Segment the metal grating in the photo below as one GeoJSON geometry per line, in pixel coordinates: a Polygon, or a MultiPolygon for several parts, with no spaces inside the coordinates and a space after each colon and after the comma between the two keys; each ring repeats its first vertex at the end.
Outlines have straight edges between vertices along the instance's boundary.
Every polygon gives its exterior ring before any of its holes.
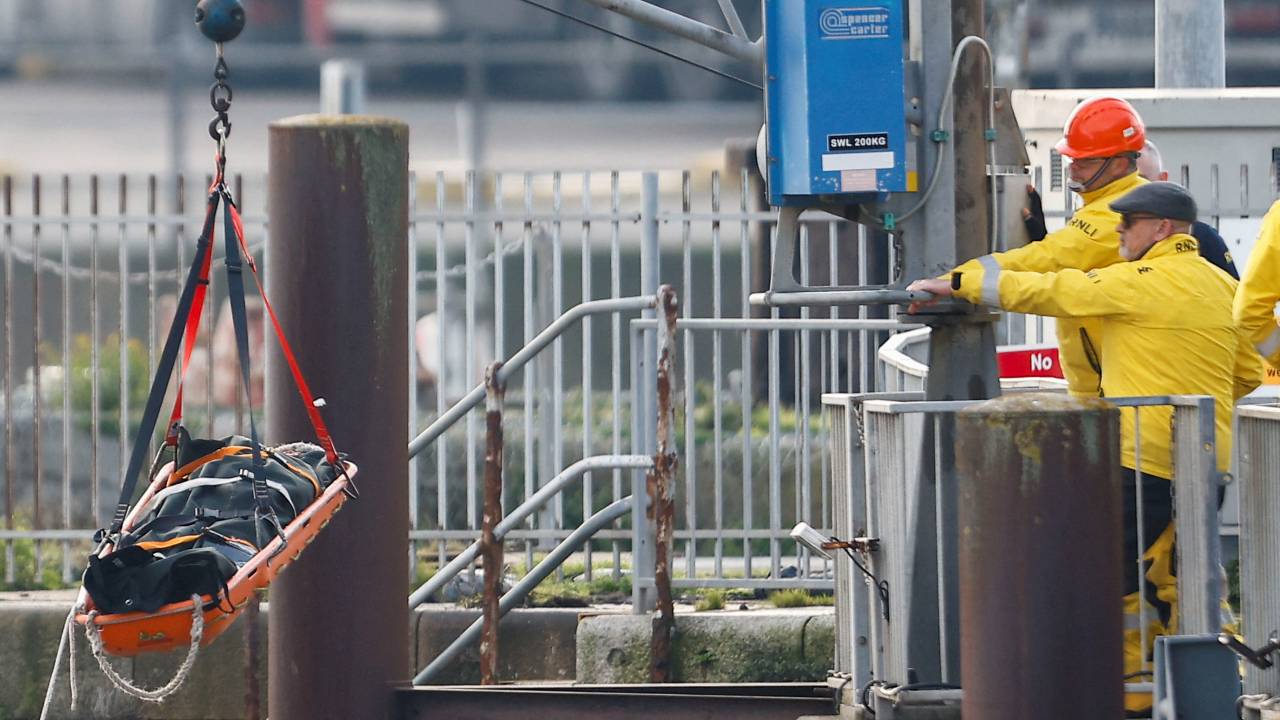
{"type": "MultiPolygon", "coordinates": [[[[1237,410],[1236,449],[1241,486],[1241,555],[1240,566],[1243,633],[1247,644],[1256,647],[1266,644],[1272,635],[1280,632],[1280,594],[1275,593],[1280,584],[1280,489],[1275,480],[1280,477],[1280,407],[1244,406],[1237,410]]],[[[1280,668],[1275,667],[1265,670],[1246,666],[1245,693],[1280,696],[1280,668]]]]}

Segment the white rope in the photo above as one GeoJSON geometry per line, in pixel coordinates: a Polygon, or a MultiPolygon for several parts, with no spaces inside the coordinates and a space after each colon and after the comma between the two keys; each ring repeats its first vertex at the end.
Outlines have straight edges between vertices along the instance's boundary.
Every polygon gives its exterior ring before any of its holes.
{"type": "Polygon", "coordinates": [[[68,645],[74,647],[74,642],[71,638],[71,629],[78,608],[73,606],[64,623],[54,663],[39,719],[46,720],[54,695],[55,687],[64,654],[70,654],[70,671],[71,709],[75,710],[77,691],[75,678],[74,649],[67,653],[68,645]]]}
{"type": "Polygon", "coordinates": [[[68,616],[67,624],[64,630],[68,637],[69,676],[70,698],[70,708],[73,712],[77,706],[78,688],[77,684],[76,661],[76,644],[73,632],[74,617],[77,612],[83,612],[83,606],[77,606],[72,609],[72,614],[68,616]]]}
{"type": "Polygon", "coordinates": [[[104,653],[101,636],[94,621],[98,613],[96,610],[90,613],[85,624],[85,633],[100,668],[116,688],[131,696],[147,702],[159,703],[177,691],[186,680],[193,666],[199,650],[204,625],[201,596],[196,594],[190,598],[193,604],[192,623],[190,635],[191,642],[186,657],[172,679],[161,688],[150,690],[133,685],[111,666],[104,653]]]}

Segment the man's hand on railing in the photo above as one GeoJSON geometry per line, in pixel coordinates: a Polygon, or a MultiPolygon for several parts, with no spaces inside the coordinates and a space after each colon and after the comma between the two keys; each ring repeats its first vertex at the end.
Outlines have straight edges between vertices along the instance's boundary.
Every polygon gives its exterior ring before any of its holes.
{"type": "Polygon", "coordinates": [[[929,293],[934,296],[932,299],[916,301],[909,304],[907,313],[914,314],[926,307],[936,304],[938,300],[953,296],[953,291],[950,280],[934,278],[916,280],[907,287],[907,291],[920,291],[929,293]]]}

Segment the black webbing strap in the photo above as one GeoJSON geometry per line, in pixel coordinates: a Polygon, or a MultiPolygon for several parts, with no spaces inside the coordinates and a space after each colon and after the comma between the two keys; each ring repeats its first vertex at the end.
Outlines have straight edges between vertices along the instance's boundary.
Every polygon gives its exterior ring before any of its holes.
{"type": "Polygon", "coordinates": [[[218,192],[212,192],[209,197],[205,218],[193,260],[153,378],[147,401],[122,483],[120,495],[107,535],[114,537],[119,533],[127,516],[130,500],[136,487],[138,477],[147,458],[149,446],[178,355],[196,287],[200,280],[202,261],[213,236],[216,214],[220,198],[218,192]]]}
{"type": "Polygon", "coordinates": [[[162,533],[181,527],[207,521],[213,522],[227,520],[252,519],[255,515],[247,515],[242,512],[231,510],[221,510],[214,508],[196,507],[195,512],[177,515],[160,515],[137,527],[131,529],[121,541],[121,545],[131,544],[128,539],[141,537],[150,532],[162,533]]]}
{"type": "MultiPolygon", "coordinates": [[[[251,479],[259,517],[270,519],[277,532],[281,532],[277,518],[271,508],[265,470],[265,462],[261,448],[252,406],[250,361],[243,267],[243,262],[232,215],[227,209],[233,204],[232,197],[223,189],[224,211],[225,260],[228,278],[228,292],[244,392],[246,396],[250,429],[252,460],[251,469],[241,471],[241,476],[251,479]]],[[[264,545],[262,538],[258,538],[260,548],[264,545]]]]}

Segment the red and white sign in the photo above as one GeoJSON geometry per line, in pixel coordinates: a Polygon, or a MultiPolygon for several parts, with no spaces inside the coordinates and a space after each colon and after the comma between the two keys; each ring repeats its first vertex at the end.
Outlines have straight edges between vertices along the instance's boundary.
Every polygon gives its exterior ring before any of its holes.
{"type": "Polygon", "coordinates": [[[1053,345],[1016,345],[999,347],[997,353],[999,378],[1024,378],[1031,377],[1064,378],[1059,357],[1059,349],[1053,345]]]}

